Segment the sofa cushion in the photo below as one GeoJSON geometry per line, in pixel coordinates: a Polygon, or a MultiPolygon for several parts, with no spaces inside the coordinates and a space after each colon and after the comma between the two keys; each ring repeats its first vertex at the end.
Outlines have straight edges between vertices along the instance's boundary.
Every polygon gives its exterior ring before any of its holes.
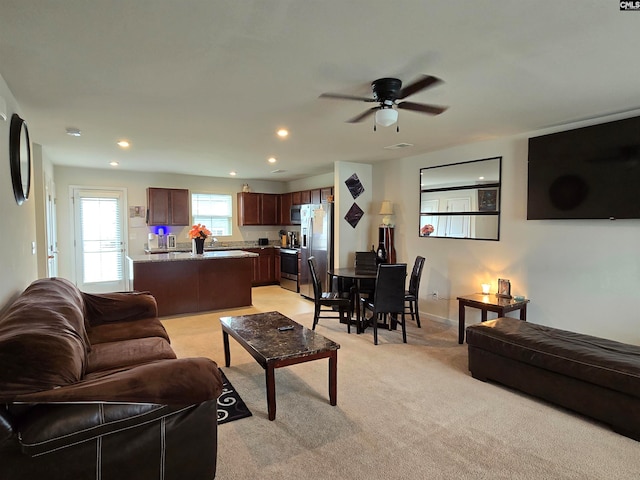
{"type": "Polygon", "coordinates": [[[95,344],[120,341],[130,339],[153,337],[163,338],[169,342],[169,337],[164,327],[158,318],[146,318],[133,321],[127,321],[107,323],[92,327],[89,333],[89,338],[94,349],[95,344]]]}
{"type": "Polygon", "coordinates": [[[71,283],[63,279],[52,278],[35,281],[25,290],[0,318],[0,400],[10,400],[16,395],[50,389],[80,381],[85,371],[88,352],[91,348],[84,324],[83,302],[78,289],[71,283]]]}
{"type": "Polygon", "coordinates": [[[106,323],[129,321],[156,317],[158,316],[157,303],[154,297],[148,292],[118,292],[98,294],[93,294],[81,292],[84,302],[86,313],[86,320],[92,327],[106,323]]]}
{"type": "Polygon", "coordinates": [[[466,327],[468,346],[487,350],[505,357],[591,383],[626,393],[635,397],[640,396],[640,346],[626,344],[606,339],[527,322],[512,318],[505,317],[466,327]]]}
{"type": "Polygon", "coordinates": [[[88,360],[87,373],[128,366],[143,364],[157,360],[172,359],[177,357],[166,340],[158,337],[135,339],[96,344],[89,355],[88,360]]]}

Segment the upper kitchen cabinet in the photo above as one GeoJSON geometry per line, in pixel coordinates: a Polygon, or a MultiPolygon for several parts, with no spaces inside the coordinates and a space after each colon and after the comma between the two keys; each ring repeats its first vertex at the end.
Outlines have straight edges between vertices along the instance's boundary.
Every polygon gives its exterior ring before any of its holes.
{"type": "Polygon", "coordinates": [[[237,193],[238,223],[239,226],[258,225],[280,225],[280,220],[278,214],[278,194],[243,192],[237,193]]]}
{"type": "Polygon", "coordinates": [[[287,193],[279,195],[279,206],[278,210],[279,216],[279,225],[291,225],[291,215],[292,197],[292,193],[287,193]]]}
{"type": "Polygon", "coordinates": [[[331,196],[333,196],[333,187],[326,187],[320,189],[320,202],[323,203],[328,203],[331,196]]]}
{"type": "Polygon", "coordinates": [[[184,226],[189,225],[190,221],[189,208],[189,190],[185,189],[172,189],[151,187],[147,189],[147,202],[148,208],[147,221],[147,225],[175,226],[184,226]]]}

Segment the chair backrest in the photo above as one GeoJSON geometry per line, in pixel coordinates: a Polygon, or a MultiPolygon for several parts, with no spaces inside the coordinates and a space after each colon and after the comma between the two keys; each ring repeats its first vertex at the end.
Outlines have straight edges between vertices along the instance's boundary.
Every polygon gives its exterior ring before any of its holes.
{"type": "Polygon", "coordinates": [[[417,297],[423,268],[425,262],[425,258],[421,256],[417,256],[414,263],[413,269],[411,274],[409,286],[408,291],[417,297]]]}
{"type": "Polygon", "coordinates": [[[376,252],[366,251],[358,252],[358,250],[355,254],[355,264],[354,266],[357,272],[376,272],[377,270],[376,252]]]}
{"type": "Polygon", "coordinates": [[[314,297],[316,300],[321,298],[322,294],[322,284],[317,275],[315,265],[315,257],[311,256],[308,260],[309,268],[311,275],[313,285],[314,293],[314,297]]]}
{"type": "Polygon", "coordinates": [[[374,299],[374,310],[378,313],[400,313],[404,312],[405,301],[404,301],[407,265],[402,263],[400,264],[379,264],[376,280],[374,299]]]}

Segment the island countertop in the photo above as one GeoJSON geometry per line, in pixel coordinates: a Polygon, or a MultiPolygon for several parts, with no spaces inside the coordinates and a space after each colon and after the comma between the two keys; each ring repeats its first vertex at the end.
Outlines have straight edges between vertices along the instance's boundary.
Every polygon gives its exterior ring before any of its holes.
{"type": "Polygon", "coordinates": [[[157,254],[151,254],[131,255],[127,257],[131,262],[136,263],[163,262],[182,261],[187,260],[192,261],[196,261],[220,259],[245,258],[251,258],[260,256],[256,253],[239,250],[225,250],[223,251],[210,251],[200,255],[194,255],[189,252],[176,252],[157,254]]]}

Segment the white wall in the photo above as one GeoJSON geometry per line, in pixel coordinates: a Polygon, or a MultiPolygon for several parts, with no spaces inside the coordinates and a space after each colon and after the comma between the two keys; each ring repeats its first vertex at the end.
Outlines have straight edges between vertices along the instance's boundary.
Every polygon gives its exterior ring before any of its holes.
{"type": "Polygon", "coordinates": [[[334,266],[339,267],[353,265],[355,258],[354,252],[371,250],[371,244],[377,239],[372,236],[372,226],[379,208],[374,213],[373,192],[372,166],[368,164],[345,162],[336,162],[334,166],[334,226],[335,232],[334,255],[334,266]],[[355,172],[365,189],[355,200],[344,182],[355,172]],[[360,222],[353,228],[344,217],[355,202],[364,212],[360,222]]]}
{"type": "MultiPolygon", "coordinates": [[[[412,265],[417,254],[427,258],[420,288],[420,310],[457,324],[457,296],[480,291],[480,283],[490,283],[495,293],[498,277],[511,279],[513,294],[522,294],[531,299],[527,318],[533,322],[640,345],[639,319],[637,300],[640,290],[640,220],[618,220],[526,221],[528,137],[550,132],[546,131],[457,147],[409,158],[376,164],[373,171],[376,182],[376,200],[389,199],[395,203],[395,237],[398,260],[412,265]],[[503,156],[500,241],[488,241],[418,237],[419,189],[419,169],[424,167],[490,157],[503,156]],[[438,290],[441,299],[434,301],[429,294],[438,290]]],[[[467,309],[468,322],[479,321],[478,310],[467,309]]]]}
{"type": "MultiPolygon", "coordinates": [[[[0,264],[2,271],[0,278],[0,311],[7,307],[13,299],[37,277],[37,268],[36,255],[32,254],[31,243],[36,241],[35,217],[36,207],[32,196],[19,207],[16,203],[13,192],[11,180],[9,157],[9,143],[10,121],[13,112],[21,113],[14,97],[3,78],[0,75],[0,95],[7,103],[7,121],[0,120],[0,222],[2,234],[3,247],[0,251],[0,264]]],[[[35,132],[30,131],[32,139],[35,132]]],[[[29,119],[25,118],[27,125],[29,119]]]]}

